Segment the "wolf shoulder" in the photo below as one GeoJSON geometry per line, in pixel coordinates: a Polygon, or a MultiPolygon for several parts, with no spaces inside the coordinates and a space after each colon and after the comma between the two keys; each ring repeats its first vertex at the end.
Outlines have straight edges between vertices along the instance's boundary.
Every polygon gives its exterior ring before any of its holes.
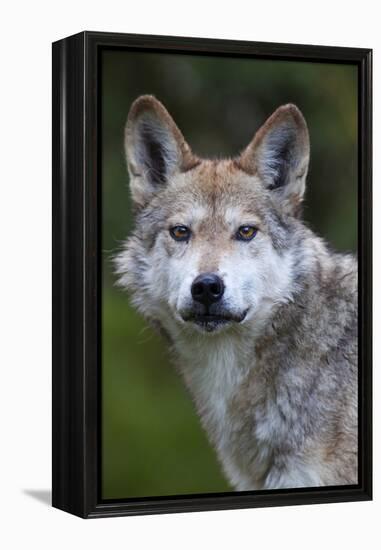
{"type": "Polygon", "coordinates": [[[311,331],[311,337],[319,351],[321,356],[330,367],[340,371],[344,377],[345,369],[354,376],[357,371],[358,353],[358,265],[357,258],[352,254],[329,252],[322,264],[322,273],[312,288],[310,307],[307,307],[308,324],[311,331]]]}
{"type": "Polygon", "coordinates": [[[326,297],[330,304],[332,322],[330,323],[334,326],[337,337],[337,343],[333,350],[333,353],[341,365],[346,364],[350,366],[352,371],[357,373],[358,353],[358,264],[357,259],[354,255],[348,254],[335,254],[334,266],[331,277],[327,281],[326,297]]]}
{"type": "Polygon", "coordinates": [[[335,371],[341,371],[341,377],[357,370],[358,324],[358,268],[356,256],[349,254],[336,253],[330,250],[321,239],[314,237],[310,242],[314,247],[314,259],[303,264],[298,268],[300,272],[300,286],[292,304],[288,304],[280,309],[271,326],[273,332],[272,347],[266,352],[277,358],[277,362],[298,365],[303,369],[306,364],[314,371],[319,368],[323,371],[330,371],[335,379],[335,371]],[[286,354],[280,352],[282,348],[287,350],[286,354]]]}
{"type": "Polygon", "coordinates": [[[358,265],[357,258],[351,254],[342,254],[334,253],[331,255],[332,261],[330,267],[327,271],[326,275],[322,282],[322,294],[326,300],[326,304],[335,324],[344,329],[352,326],[357,328],[358,312],[358,265]]]}

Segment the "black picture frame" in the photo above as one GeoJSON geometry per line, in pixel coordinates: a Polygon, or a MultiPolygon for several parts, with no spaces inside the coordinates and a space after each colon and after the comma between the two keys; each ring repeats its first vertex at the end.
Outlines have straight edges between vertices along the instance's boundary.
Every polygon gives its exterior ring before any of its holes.
{"type": "Polygon", "coordinates": [[[140,35],[91,32],[83,32],[53,43],[53,354],[53,506],[84,518],[176,512],[368,500],[372,498],[372,274],[372,193],[371,189],[372,171],[372,50],[366,49],[140,35]],[[280,60],[297,60],[334,63],[349,63],[358,65],[359,77],[359,174],[358,205],[359,209],[359,371],[359,484],[355,486],[340,486],[311,489],[279,490],[166,497],[138,498],[122,501],[102,501],[100,493],[100,453],[101,445],[100,412],[101,384],[100,373],[100,318],[101,314],[100,283],[100,144],[99,87],[100,53],[104,48],[200,54],[280,60]]]}

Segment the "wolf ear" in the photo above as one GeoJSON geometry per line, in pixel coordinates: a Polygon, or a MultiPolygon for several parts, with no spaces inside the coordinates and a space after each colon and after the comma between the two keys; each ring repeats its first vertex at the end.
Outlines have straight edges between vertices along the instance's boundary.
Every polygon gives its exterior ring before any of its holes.
{"type": "Polygon", "coordinates": [[[307,125],[302,114],[294,104],[288,104],[278,108],[258,131],[250,144],[242,153],[239,162],[242,169],[249,173],[259,175],[265,186],[274,193],[274,199],[279,202],[284,211],[293,215],[297,215],[302,201],[305,189],[305,183],[309,161],[309,135],[307,125]]]}
{"type": "Polygon", "coordinates": [[[125,132],[125,148],[130,179],[130,185],[132,197],[137,206],[144,206],[158,189],[162,188],[176,172],[187,170],[195,164],[195,159],[182,134],[165,108],[154,96],[145,95],[139,97],[132,105],[128,117],[125,132]]]}

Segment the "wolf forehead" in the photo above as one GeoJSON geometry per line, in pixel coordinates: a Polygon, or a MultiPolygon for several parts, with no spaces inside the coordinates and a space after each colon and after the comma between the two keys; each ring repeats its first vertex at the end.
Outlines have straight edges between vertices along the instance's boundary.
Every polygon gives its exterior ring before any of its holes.
{"type": "Polygon", "coordinates": [[[193,214],[196,219],[204,215],[209,218],[222,217],[228,221],[232,218],[235,211],[242,213],[260,216],[265,210],[267,199],[265,190],[249,176],[239,168],[235,160],[200,160],[195,167],[182,173],[175,174],[172,178],[170,186],[164,186],[156,192],[148,205],[155,209],[160,206],[161,213],[166,217],[178,216],[184,214],[189,216],[193,214]]]}

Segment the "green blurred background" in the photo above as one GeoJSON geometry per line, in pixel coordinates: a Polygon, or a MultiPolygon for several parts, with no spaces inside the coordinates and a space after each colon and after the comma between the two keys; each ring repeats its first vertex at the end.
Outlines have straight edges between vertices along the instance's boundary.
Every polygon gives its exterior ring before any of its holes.
{"type": "Polygon", "coordinates": [[[246,146],[256,130],[279,105],[289,102],[297,104],[307,120],[311,139],[311,159],[304,215],[309,225],[339,251],[357,251],[357,66],[347,65],[244,59],[106,50],[102,54],[102,133],[103,271],[102,462],[102,496],[106,499],[228,491],[232,490],[224,479],[214,453],[201,428],[190,398],[169,360],[165,345],[145,324],[129,305],[128,296],[114,287],[111,258],[133,226],[123,147],[124,125],[131,102],[141,94],[153,94],[164,103],[195,152],[201,156],[234,156],[246,146]]]}

